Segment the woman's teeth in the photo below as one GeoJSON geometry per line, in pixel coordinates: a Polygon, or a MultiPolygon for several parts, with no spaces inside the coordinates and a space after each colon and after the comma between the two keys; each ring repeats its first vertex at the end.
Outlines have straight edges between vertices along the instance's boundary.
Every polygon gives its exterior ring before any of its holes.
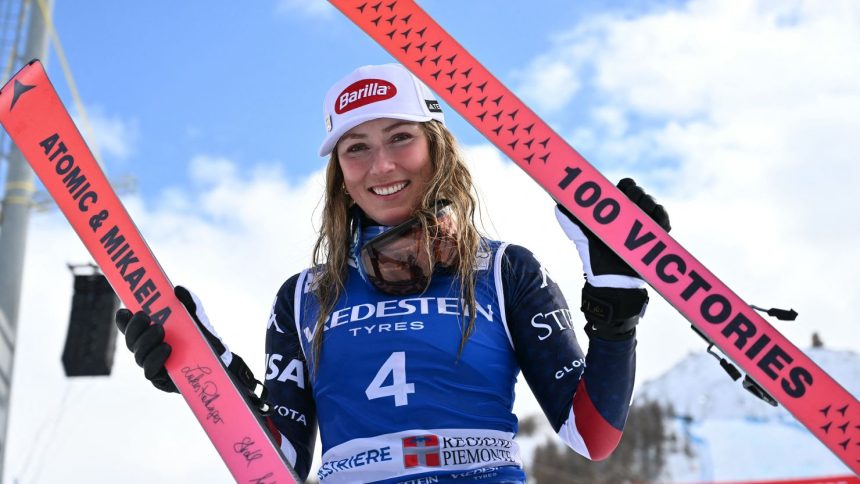
{"type": "Polygon", "coordinates": [[[403,182],[385,187],[372,187],[371,189],[375,194],[384,196],[393,194],[403,189],[407,184],[407,182],[403,182]]]}

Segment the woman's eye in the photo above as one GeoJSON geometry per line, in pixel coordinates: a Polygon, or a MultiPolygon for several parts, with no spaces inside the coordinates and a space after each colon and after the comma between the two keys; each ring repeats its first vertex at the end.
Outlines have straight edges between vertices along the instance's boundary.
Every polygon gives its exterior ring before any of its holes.
{"type": "Polygon", "coordinates": [[[407,133],[397,133],[391,137],[391,142],[396,142],[405,141],[412,138],[412,135],[411,135],[407,133]]]}
{"type": "Polygon", "coordinates": [[[347,147],[346,152],[351,153],[356,153],[366,149],[366,145],[359,143],[347,147]]]}

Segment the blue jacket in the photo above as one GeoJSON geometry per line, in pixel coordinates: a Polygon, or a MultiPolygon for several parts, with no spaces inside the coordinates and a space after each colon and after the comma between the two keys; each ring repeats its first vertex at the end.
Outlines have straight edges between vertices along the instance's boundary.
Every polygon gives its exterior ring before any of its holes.
{"type": "Polygon", "coordinates": [[[317,475],[324,482],[436,482],[525,482],[516,441],[517,420],[512,411],[516,378],[521,370],[553,428],[571,448],[591,459],[604,459],[617,444],[627,415],[634,381],[635,339],[613,342],[591,339],[587,356],[583,354],[573,330],[573,317],[558,287],[531,252],[521,247],[487,240],[476,260],[476,319],[473,333],[459,354],[462,331],[469,317],[461,308],[459,282],[455,276],[436,273],[429,288],[421,295],[397,297],[381,293],[361,279],[354,265],[349,268],[344,291],[325,324],[319,369],[312,365],[312,344],[318,307],[309,289],[313,272],[307,270],[288,279],[278,292],[267,328],[265,382],[274,411],[272,420],[280,435],[282,449],[302,477],[308,474],[318,421],[324,459],[317,475]]]}

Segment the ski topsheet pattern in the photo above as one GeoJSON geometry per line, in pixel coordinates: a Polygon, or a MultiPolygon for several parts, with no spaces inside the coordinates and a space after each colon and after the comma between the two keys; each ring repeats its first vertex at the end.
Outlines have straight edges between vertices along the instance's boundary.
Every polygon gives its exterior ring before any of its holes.
{"type": "Polygon", "coordinates": [[[856,399],[759,315],[630,201],[499,81],[411,0],[329,0],[341,11],[433,90],[596,234],[726,355],[789,411],[856,473],[860,473],[860,405],[856,399]]]}
{"type": "Polygon", "coordinates": [[[52,86],[40,62],[35,59],[18,72],[0,91],[0,121],[73,227],[125,305],[133,311],[145,310],[157,324],[164,324],[167,341],[174,349],[166,364],[168,372],[236,480],[245,483],[293,483],[298,481],[254,410],[250,408],[243,393],[237,388],[182,304],[175,298],[172,286],[105,177],[52,86]]]}

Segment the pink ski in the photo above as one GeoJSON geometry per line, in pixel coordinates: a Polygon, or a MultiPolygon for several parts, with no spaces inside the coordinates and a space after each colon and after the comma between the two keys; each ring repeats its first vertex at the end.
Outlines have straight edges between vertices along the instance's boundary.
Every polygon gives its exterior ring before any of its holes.
{"type": "Polygon", "coordinates": [[[256,413],[247,403],[245,396],[236,386],[181,303],[176,298],[171,284],[105,177],[52,86],[40,62],[31,61],[0,90],[0,121],[73,227],[125,305],[133,311],[144,310],[159,324],[164,324],[167,341],[174,349],[167,363],[168,372],[236,480],[247,483],[293,483],[298,481],[256,413]]]}
{"type": "Polygon", "coordinates": [[[432,89],[595,233],[726,355],[769,393],[856,473],[860,473],[860,405],[857,400],[765,320],[630,201],[450,36],[412,0],[329,0],[340,10],[432,89]]]}

